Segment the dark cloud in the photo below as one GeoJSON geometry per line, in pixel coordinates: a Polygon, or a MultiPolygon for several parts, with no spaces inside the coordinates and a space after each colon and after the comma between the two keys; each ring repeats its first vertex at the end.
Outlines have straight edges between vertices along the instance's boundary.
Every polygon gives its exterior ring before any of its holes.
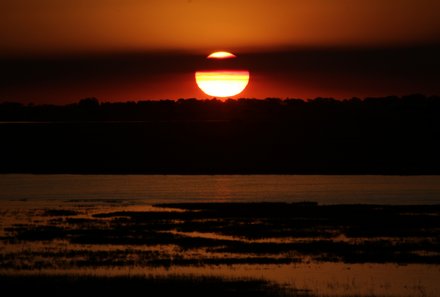
{"type": "Polygon", "coordinates": [[[288,97],[343,96],[351,95],[355,96],[401,94],[416,92],[428,94],[440,94],[440,45],[391,48],[310,48],[272,52],[261,52],[239,53],[239,58],[220,61],[208,60],[203,56],[181,53],[132,53],[97,55],[7,58],[0,59],[1,68],[0,79],[0,101],[15,100],[42,102],[64,103],[85,94],[101,97],[105,93],[105,98],[109,100],[121,99],[126,92],[126,101],[131,99],[133,88],[139,88],[137,98],[153,99],[160,93],[161,98],[196,97],[200,97],[200,93],[194,86],[192,74],[195,70],[209,68],[239,68],[250,69],[252,77],[261,77],[243,95],[260,98],[274,96],[288,97]],[[112,92],[103,92],[107,88],[111,88],[112,92]],[[112,94],[119,94],[116,98],[112,98],[112,94]],[[258,86],[258,82],[265,86],[258,86]]]}

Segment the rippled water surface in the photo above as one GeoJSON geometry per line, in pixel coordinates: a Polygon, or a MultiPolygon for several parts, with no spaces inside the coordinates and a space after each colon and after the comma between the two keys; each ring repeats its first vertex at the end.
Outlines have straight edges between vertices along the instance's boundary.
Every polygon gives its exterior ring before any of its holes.
{"type": "Polygon", "coordinates": [[[287,175],[197,175],[193,176],[171,175],[46,175],[6,174],[0,176],[0,199],[14,200],[21,199],[142,199],[150,203],[183,202],[205,202],[224,201],[233,202],[282,201],[286,202],[313,201],[323,204],[369,203],[374,204],[440,204],[440,176],[349,176],[287,175]]]}

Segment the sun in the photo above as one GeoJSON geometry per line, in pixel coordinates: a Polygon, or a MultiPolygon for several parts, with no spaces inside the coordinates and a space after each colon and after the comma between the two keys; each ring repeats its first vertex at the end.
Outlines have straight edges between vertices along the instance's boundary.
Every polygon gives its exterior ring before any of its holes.
{"type": "Polygon", "coordinates": [[[202,91],[208,95],[216,97],[229,97],[234,96],[240,93],[245,89],[248,84],[249,80],[249,71],[237,71],[233,70],[229,71],[228,70],[224,71],[220,70],[218,71],[196,71],[196,81],[198,86],[202,91]]]}
{"type": "Polygon", "coordinates": [[[222,51],[218,51],[211,54],[206,58],[211,59],[223,59],[234,58],[237,57],[233,54],[229,52],[222,51]]]}
{"type": "MultiPolygon", "coordinates": [[[[240,94],[247,86],[249,82],[249,71],[245,70],[224,70],[220,69],[216,70],[196,71],[195,76],[196,82],[199,88],[206,94],[210,96],[223,98],[226,97],[231,97],[240,94]]],[[[211,53],[207,58],[218,60],[236,58],[236,55],[223,51],[211,53]]]]}

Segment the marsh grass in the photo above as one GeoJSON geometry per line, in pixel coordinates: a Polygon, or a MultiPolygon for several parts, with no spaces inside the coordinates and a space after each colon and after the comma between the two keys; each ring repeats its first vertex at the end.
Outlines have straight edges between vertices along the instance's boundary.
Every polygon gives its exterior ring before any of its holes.
{"type": "Polygon", "coordinates": [[[3,251],[0,255],[0,269],[37,269],[59,267],[69,268],[74,267],[168,266],[177,265],[186,266],[236,264],[284,264],[301,262],[305,259],[324,262],[365,263],[393,263],[404,264],[413,263],[440,264],[440,206],[332,205],[320,205],[310,202],[298,203],[214,203],[168,204],[157,205],[156,208],[175,209],[179,211],[104,211],[87,215],[77,209],[49,209],[39,212],[50,219],[26,224],[14,224],[4,227],[5,236],[0,238],[0,243],[17,247],[18,251],[3,251]],[[46,246],[43,251],[32,247],[40,242],[46,246]],[[105,251],[110,246],[121,247],[117,250],[105,251]],[[161,247],[174,247],[169,250],[161,247]]]}

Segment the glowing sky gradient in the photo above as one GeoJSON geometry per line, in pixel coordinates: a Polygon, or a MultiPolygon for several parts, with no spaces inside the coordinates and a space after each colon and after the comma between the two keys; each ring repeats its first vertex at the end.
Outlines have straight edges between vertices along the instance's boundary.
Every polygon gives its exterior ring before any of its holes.
{"type": "Polygon", "coordinates": [[[260,98],[271,97],[292,97],[313,98],[319,96],[335,97],[401,95],[412,93],[439,94],[440,40],[440,0],[272,0],[62,0],[2,0],[0,6],[0,101],[15,101],[41,103],[66,103],[92,96],[107,101],[154,99],[207,98],[194,82],[194,73],[208,54],[217,51],[230,51],[237,55],[252,75],[252,82],[239,96],[260,98]]]}
{"type": "Polygon", "coordinates": [[[271,0],[94,0],[2,0],[0,6],[0,47],[2,52],[11,53],[117,51],[168,50],[210,51],[222,48],[235,52],[243,50],[292,46],[368,46],[423,43],[428,43],[438,40],[440,24],[440,1],[433,0],[271,0]]]}

